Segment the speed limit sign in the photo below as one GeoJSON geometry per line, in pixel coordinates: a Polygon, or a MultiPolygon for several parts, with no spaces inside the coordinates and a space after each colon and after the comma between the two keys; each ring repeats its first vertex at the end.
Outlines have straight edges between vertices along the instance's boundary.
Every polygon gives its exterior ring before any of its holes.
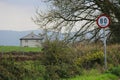
{"type": "Polygon", "coordinates": [[[110,24],[110,18],[105,14],[101,14],[103,15],[98,16],[97,21],[96,19],[97,25],[101,28],[105,28],[109,26],[110,24]]]}
{"type": "Polygon", "coordinates": [[[109,26],[110,24],[110,18],[105,14],[103,14],[99,16],[98,17],[96,21],[97,25],[101,28],[103,28],[103,32],[104,42],[103,40],[104,44],[104,58],[105,68],[107,71],[107,59],[106,46],[106,39],[105,28],[109,26]]]}

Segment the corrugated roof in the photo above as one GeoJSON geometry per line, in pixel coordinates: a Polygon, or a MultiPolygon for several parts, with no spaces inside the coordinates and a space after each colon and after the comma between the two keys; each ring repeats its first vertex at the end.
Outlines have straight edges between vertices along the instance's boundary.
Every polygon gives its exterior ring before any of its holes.
{"type": "Polygon", "coordinates": [[[31,33],[19,39],[22,40],[42,40],[43,38],[38,35],[37,35],[32,32],[31,33]]]}

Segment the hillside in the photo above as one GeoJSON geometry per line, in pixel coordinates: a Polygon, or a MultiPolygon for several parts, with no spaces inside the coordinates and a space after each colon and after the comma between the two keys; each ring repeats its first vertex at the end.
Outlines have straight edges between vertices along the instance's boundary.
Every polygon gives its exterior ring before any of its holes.
{"type": "Polygon", "coordinates": [[[0,45],[9,46],[19,46],[20,42],[19,41],[20,38],[28,34],[33,31],[36,35],[37,34],[41,32],[41,30],[37,30],[23,31],[14,31],[4,30],[0,30],[0,45]]]}
{"type": "MultiPolygon", "coordinates": [[[[4,30],[0,30],[0,46],[19,46],[20,44],[19,38],[20,40],[20,38],[25,36],[26,35],[32,32],[33,32],[38,35],[40,33],[42,33],[42,30],[36,30],[22,31],[14,31],[4,30]]],[[[55,33],[53,34],[58,36],[56,37],[60,37],[59,38],[60,40],[64,39],[64,33],[59,33],[59,36],[56,34],[58,34],[57,32],[49,31],[48,30],[47,35],[51,37],[51,39],[54,39],[55,38],[52,33],[55,33]]],[[[90,38],[91,34],[89,33],[88,32],[85,36],[86,39],[90,38]]],[[[73,36],[75,33],[75,32],[73,32],[69,34],[71,35],[69,36],[73,36]]],[[[80,38],[79,38],[75,40],[80,40],[80,38]]]]}

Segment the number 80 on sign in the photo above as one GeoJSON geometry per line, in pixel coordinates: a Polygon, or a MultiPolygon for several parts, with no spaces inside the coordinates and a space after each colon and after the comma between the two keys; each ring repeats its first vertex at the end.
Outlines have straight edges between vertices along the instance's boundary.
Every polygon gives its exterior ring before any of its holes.
{"type": "Polygon", "coordinates": [[[97,25],[101,28],[105,28],[109,26],[110,24],[110,19],[107,15],[103,14],[99,16],[98,15],[97,21],[96,19],[97,25]]]}

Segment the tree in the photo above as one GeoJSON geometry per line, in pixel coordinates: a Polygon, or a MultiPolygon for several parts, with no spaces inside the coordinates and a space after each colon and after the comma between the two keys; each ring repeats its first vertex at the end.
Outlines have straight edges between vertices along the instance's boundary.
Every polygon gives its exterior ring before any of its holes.
{"type": "Polygon", "coordinates": [[[74,34],[68,37],[67,40],[72,41],[76,40],[80,37],[83,41],[82,37],[85,37],[83,36],[87,34],[85,33],[91,33],[90,39],[94,39],[99,40],[101,37],[102,39],[102,34],[96,24],[96,19],[99,15],[104,13],[111,17],[111,23],[110,27],[105,30],[109,32],[106,35],[108,39],[107,40],[114,42],[120,43],[120,26],[119,28],[120,24],[120,0],[43,0],[46,2],[50,4],[51,6],[48,12],[47,13],[43,13],[39,11],[37,11],[37,14],[35,20],[34,20],[36,24],[40,25],[43,28],[51,29],[55,31],[64,31],[64,33],[69,33],[74,32],[74,34]]]}

